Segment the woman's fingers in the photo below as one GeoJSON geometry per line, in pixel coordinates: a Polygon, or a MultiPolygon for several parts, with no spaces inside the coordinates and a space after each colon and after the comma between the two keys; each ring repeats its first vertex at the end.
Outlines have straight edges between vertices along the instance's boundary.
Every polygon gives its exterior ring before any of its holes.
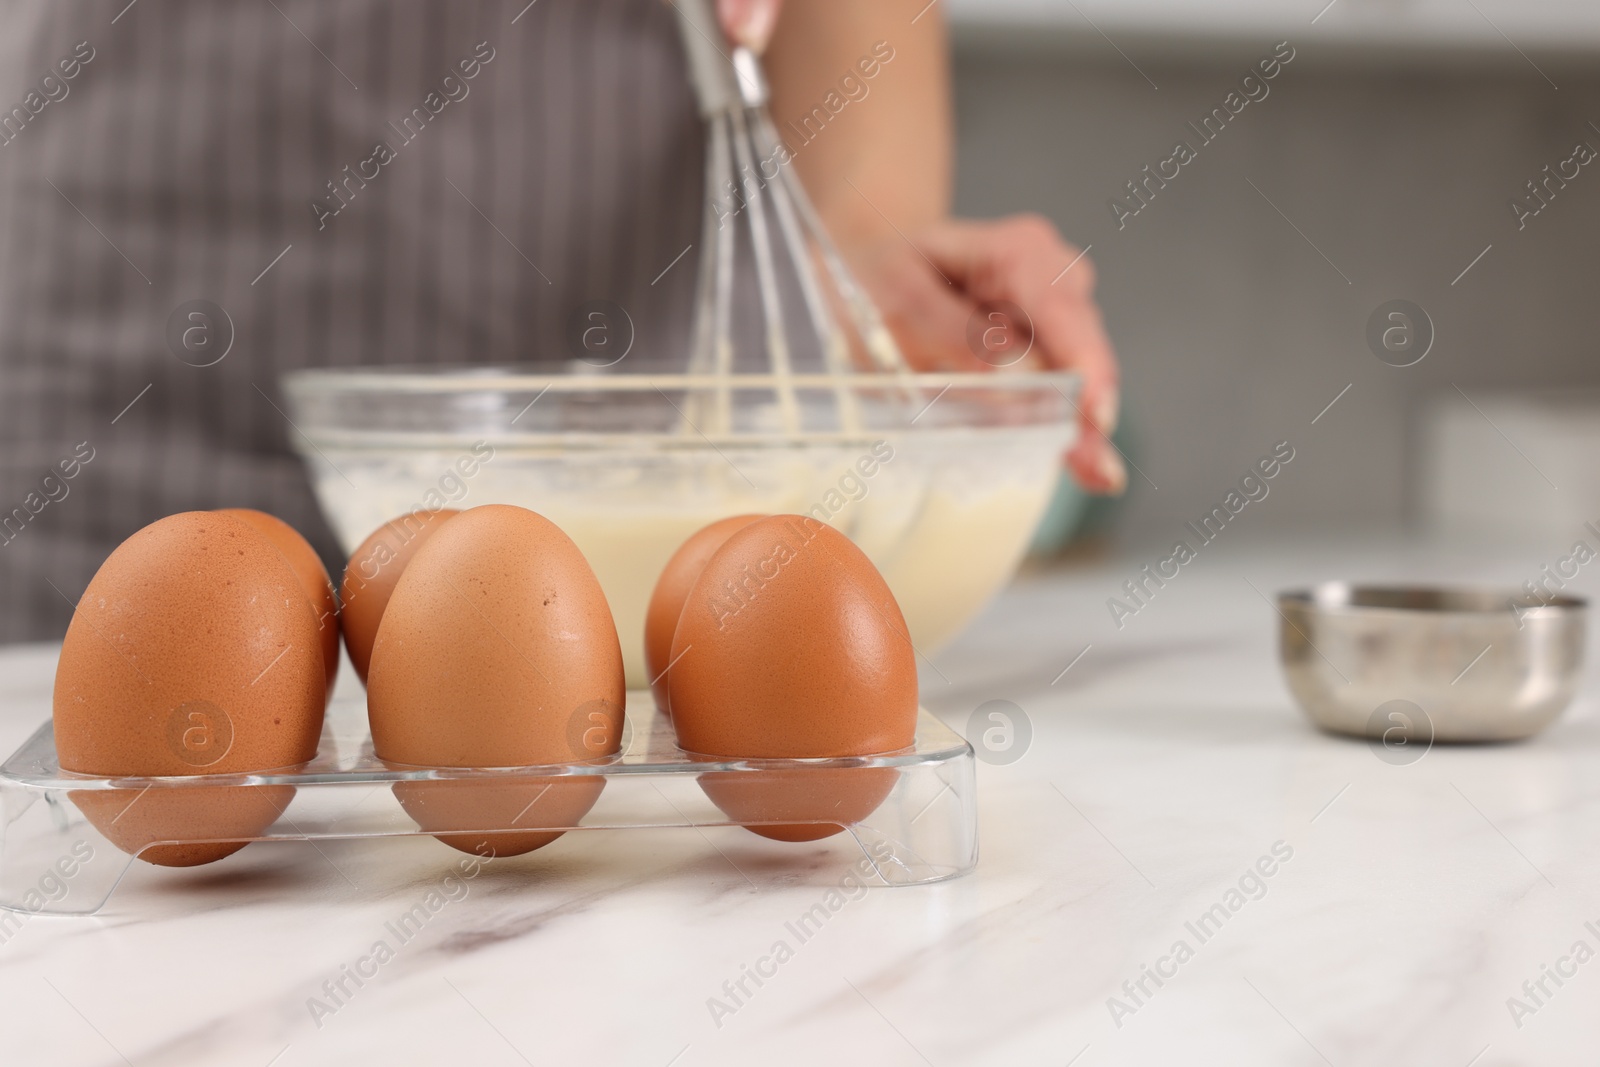
{"type": "Polygon", "coordinates": [[[782,0],[717,0],[717,15],[724,31],[731,40],[746,47],[759,54],[765,49],[777,20],[782,0]]]}
{"type": "MultiPolygon", "coordinates": [[[[1080,438],[1069,458],[1072,468],[1086,488],[1105,493],[1120,493],[1126,486],[1127,472],[1120,456],[1108,438],[1115,429],[1119,414],[1118,368],[1097,307],[1091,301],[1046,296],[1033,299],[1036,346],[1043,348],[1048,365],[1076,369],[1082,377],[1082,389],[1077,399],[1080,415],[1080,438]]],[[[1025,309],[1029,306],[1020,298],[1016,302],[1025,309]]]]}
{"type": "Polygon", "coordinates": [[[967,347],[965,341],[967,326],[976,307],[961,288],[952,285],[911,245],[898,235],[891,235],[850,251],[854,271],[873,299],[909,365],[920,371],[974,371],[986,368],[967,347]]]}
{"type": "Polygon", "coordinates": [[[1048,366],[1077,370],[1083,382],[1078,402],[1081,436],[1069,456],[1069,467],[1085,487],[1098,492],[1120,492],[1126,486],[1126,468],[1108,436],[1115,428],[1119,410],[1118,367],[1092,294],[1095,280],[1093,266],[1081,251],[1063,242],[1053,225],[1038,216],[1018,216],[996,222],[946,222],[930,227],[917,236],[918,243],[931,260],[979,306],[1004,302],[1018,306],[1032,327],[1035,351],[1048,366]]]}

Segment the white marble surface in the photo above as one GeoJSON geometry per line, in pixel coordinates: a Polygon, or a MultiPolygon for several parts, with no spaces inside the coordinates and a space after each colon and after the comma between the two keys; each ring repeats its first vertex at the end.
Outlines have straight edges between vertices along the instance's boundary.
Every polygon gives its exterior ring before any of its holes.
{"type": "MultiPolygon", "coordinates": [[[[1257,592],[1328,577],[1492,579],[1519,585],[1566,548],[1473,552],[1385,542],[1246,542],[1210,546],[1120,632],[1112,626],[1103,601],[1150,553],[1027,575],[924,678],[925,703],[959,730],[982,701],[1010,699],[1027,711],[1034,739],[1021,761],[979,769],[983,856],[976,874],[938,886],[876,889],[846,903],[803,945],[784,926],[822,899],[839,872],[822,849],[766,843],[741,830],[582,833],[483,871],[334,1014],[315,1022],[307,1003],[442,878],[457,855],[428,838],[329,845],[257,845],[210,867],[183,872],[137,866],[98,917],[31,919],[0,946],[0,1063],[24,1065],[511,1064],[1114,1064],[1429,1065],[1594,1064],[1600,1032],[1600,959],[1585,963],[1517,1026],[1506,1003],[1581,940],[1600,951],[1600,738],[1592,679],[1566,717],[1540,739],[1510,748],[1435,749],[1411,767],[1382,763],[1365,745],[1315,734],[1292,707],[1276,671],[1274,613],[1257,592]],[[1187,928],[1277,844],[1289,858],[1204,944],[1187,928]],[[1133,1013],[1114,1020],[1107,1001],[1182,938],[1195,952],[1133,1013]],[[715,1021],[707,1003],[784,938],[795,951],[733,1015],[715,1021]]],[[[10,751],[49,713],[51,649],[0,652],[0,747],[10,751]]],[[[1572,588],[1596,593],[1587,573],[1572,588]]]]}

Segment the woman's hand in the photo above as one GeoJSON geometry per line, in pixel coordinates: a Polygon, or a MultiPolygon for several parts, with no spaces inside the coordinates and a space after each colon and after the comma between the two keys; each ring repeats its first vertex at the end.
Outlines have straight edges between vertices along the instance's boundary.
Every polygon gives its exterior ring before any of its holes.
{"type": "Polygon", "coordinates": [[[996,305],[1011,304],[1022,310],[1020,329],[1033,365],[1076,370],[1082,377],[1079,440],[1066,459],[1079,484],[1096,493],[1119,493],[1126,487],[1127,471],[1109,438],[1118,414],[1118,368],[1093,298],[1094,268],[1045,218],[1027,214],[989,222],[949,219],[952,141],[947,37],[941,9],[922,0],[805,0],[785,6],[776,37],[771,37],[779,0],[718,0],[718,15],[730,36],[754,47],[773,41],[765,60],[773,90],[772,108],[782,130],[799,127],[850,78],[857,90],[818,134],[790,147],[800,175],[827,226],[881,310],[911,364],[922,369],[987,370],[999,364],[982,340],[996,305]],[[878,62],[863,66],[869,52],[878,62]]]}
{"type": "Polygon", "coordinates": [[[989,327],[985,320],[996,305],[1011,304],[1023,311],[1022,322],[1002,321],[999,328],[1015,329],[1032,365],[1078,371],[1084,383],[1078,400],[1081,437],[1068,456],[1068,466],[1080,484],[1094,493],[1119,493],[1126,487],[1127,471],[1109,438],[1118,416],[1118,368],[1092,294],[1096,275],[1089,260],[1062,239],[1052,223],[1036,215],[1019,215],[993,221],[949,220],[934,223],[903,236],[894,232],[854,244],[845,240],[845,251],[862,282],[877,303],[908,360],[920,370],[989,370],[996,365],[980,339],[989,327]]]}
{"type": "Polygon", "coordinates": [[[782,0],[717,0],[717,14],[723,30],[732,41],[745,46],[758,54],[764,51],[775,27],[781,6],[782,0]]]}

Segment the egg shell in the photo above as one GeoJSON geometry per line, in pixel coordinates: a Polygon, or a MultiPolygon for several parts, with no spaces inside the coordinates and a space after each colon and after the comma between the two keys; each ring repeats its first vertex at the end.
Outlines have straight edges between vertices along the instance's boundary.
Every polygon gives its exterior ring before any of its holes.
{"type": "MultiPolygon", "coordinates": [[[[299,579],[281,552],[253,526],[236,516],[190,511],[159,520],[134,534],[106,559],[80,599],[62,645],[53,694],[54,740],[64,770],[102,776],[180,776],[242,773],[297,765],[314,757],[323,721],[327,680],[316,618],[299,579]]],[[[235,842],[141,853],[153,863],[183,853],[182,866],[227,854],[272,823],[287,802],[249,796],[254,786],[163,792],[154,804],[130,806],[111,792],[87,803],[84,814],[119,848],[159,841],[235,842]]]]}
{"type": "Polygon", "coordinates": [[[704,527],[685,540],[664,567],[654,588],[646,613],[644,641],[645,659],[651,687],[658,708],[670,714],[665,676],[671,662],[672,641],[683,606],[695,581],[711,557],[733,533],[762,517],[758,515],[740,515],[719,520],[704,527]]]}
{"type": "Polygon", "coordinates": [[[561,836],[561,831],[506,832],[520,826],[574,827],[579,824],[601,794],[605,781],[597,776],[517,777],[506,780],[478,779],[395,782],[393,794],[416,824],[449,846],[474,855],[514,856],[540,848],[561,836]]]}
{"type": "Polygon", "coordinates": [[[291,566],[305,591],[317,618],[325,669],[327,695],[330,699],[339,664],[339,643],[340,639],[339,606],[331,580],[319,556],[306,539],[290,525],[273,515],[253,509],[233,508],[218,511],[246,521],[271,541],[291,566]]]}
{"type": "Polygon", "coordinates": [[[679,745],[689,752],[728,757],[809,758],[867,755],[902,749],[913,742],[917,709],[915,655],[902,614],[887,585],[861,550],[835,529],[805,516],[783,515],[761,519],[732,534],[713,555],[694,584],[676,628],[667,685],[679,745]]]}
{"type": "Polygon", "coordinates": [[[717,808],[758,835],[785,842],[807,842],[829,837],[870,817],[898,783],[899,770],[889,767],[831,768],[806,768],[732,772],[709,772],[699,776],[699,784],[717,808]]]}
{"type": "MultiPolygon", "coordinates": [[[[667,683],[678,745],[692,754],[741,758],[818,758],[871,755],[904,749],[914,742],[917,707],[915,656],[902,613],[882,577],[858,548],[834,528],[803,516],[772,516],[738,529],[716,550],[693,585],[676,628],[667,683]]],[[[893,788],[899,774],[895,768],[809,768],[752,772],[708,772],[699,779],[708,796],[727,815],[761,836],[788,841],[816,840],[869,817],[893,788]]]]}
{"type": "MultiPolygon", "coordinates": [[[[487,505],[462,512],[436,530],[411,558],[394,589],[374,642],[368,680],[368,705],[375,755],[394,764],[440,767],[508,767],[583,762],[612,755],[620,745],[625,694],[621,647],[609,607],[596,578],[574,543],[552,523],[529,510],[507,505],[487,505]]],[[[599,790],[591,786],[563,788],[547,819],[538,796],[543,784],[515,781],[498,795],[471,782],[442,780],[413,791],[411,783],[397,783],[396,793],[424,830],[484,829],[522,824],[530,828],[571,825],[588,809],[599,790]]],[[[534,848],[554,839],[530,834],[524,843],[534,848]]],[[[490,842],[501,855],[512,854],[508,842],[490,842]]]]}
{"type": "Polygon", "coordinates": [[[293,786],[196,786],[175,790],[156,789],[70,790],[70,799],[115,847],[144,861],[161,866],[186,867],[210,863],[238,851],[279,818],[296,794],[293,786]]]}
{"type": "Polygon", "coordinates": [[[367,680],[372,650],[379,625],[400,576],[417,550],[446,520],[461,513],[453,508],[434,511],[415,511],[390,521],[371,534],[352,554],[343,575],[340,590],[342,609],[340,621],[346,647],[352,663],[363,683],[367,680]]]}

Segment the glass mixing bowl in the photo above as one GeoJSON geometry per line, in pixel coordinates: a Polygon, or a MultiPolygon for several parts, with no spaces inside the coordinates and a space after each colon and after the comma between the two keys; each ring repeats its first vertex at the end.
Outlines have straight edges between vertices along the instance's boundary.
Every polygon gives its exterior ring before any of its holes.
{"type": "Polygon", "coordinates": [[[902,607],[918,652],[926,656],[959,633],[1014,572],[1055,487],[1063,453],[1075,440],[1077,377],[1066,372],[699,377],[595,372],[580,363],[581,376],[557,368],[319,369],[291,373],[284,380],[299,451],[309,466],[318,500],[348,553],[383,523],[416,509],[509,503],[535,510],[560,526],[582,550],[601,583],[618,626],[630,687],[644,687],[643,628],[648,597],[666,560],[690,534],[716,519],[742,513],[805,513],[832,524],[859,545],[880,569],[902,607]]]}

